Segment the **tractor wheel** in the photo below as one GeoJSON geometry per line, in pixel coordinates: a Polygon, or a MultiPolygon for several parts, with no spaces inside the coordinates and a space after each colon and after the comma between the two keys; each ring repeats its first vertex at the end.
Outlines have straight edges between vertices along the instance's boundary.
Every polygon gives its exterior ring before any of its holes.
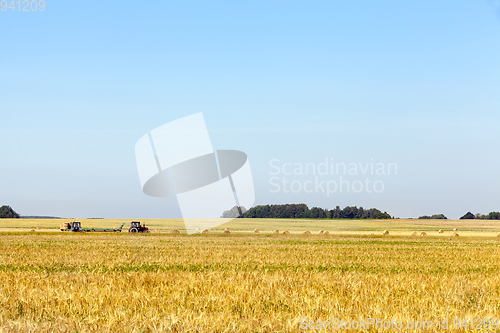
{"type": "Polygon", "coordinates": [[[138,231],[138,229],[136,228],[131,228],[130,227],[129,232],[133,233],[137,233],[138,231]]]}

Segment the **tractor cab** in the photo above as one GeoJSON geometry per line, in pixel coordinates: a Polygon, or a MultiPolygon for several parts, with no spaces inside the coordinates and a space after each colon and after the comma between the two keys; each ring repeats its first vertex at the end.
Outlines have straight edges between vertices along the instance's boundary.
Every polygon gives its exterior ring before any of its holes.
{"type": "Polygon", "coordinates": [[[137,221],[132,221],[129,230],[129,232],[134,233],[148,233],[150,232],[148,228],[144,225],[141,226],[141,222],[137,221]]]}
{"type": "Polygon", "coordinates": [[[82,230],[81,226],[81,222],[77,221],[74,221],[72,224],[71,230],[74,231],[80,231],[82,230]]]}

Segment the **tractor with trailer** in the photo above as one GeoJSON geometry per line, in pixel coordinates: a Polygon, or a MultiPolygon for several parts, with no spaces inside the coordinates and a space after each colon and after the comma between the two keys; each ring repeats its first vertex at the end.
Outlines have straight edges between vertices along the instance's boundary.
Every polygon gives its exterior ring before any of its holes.
{"type": "Polygon", "coordinates": [[[149,229],[144,225],[146,224],[141,225],[141,222],[137,221],[133,221],[132,220],[131,225],[128,231],[131,233],[150,233],[149,229]]]}
{"type": "Polygon", "coordinates": [[[63,231],[84,232],[121,232],[123,227],[125,224],[124,222],[120,227],[116,228],[82,228],[81,223],[80,221],[72,221],[74,222],[69,222],[61,223],[60,230],[63,231]]]}

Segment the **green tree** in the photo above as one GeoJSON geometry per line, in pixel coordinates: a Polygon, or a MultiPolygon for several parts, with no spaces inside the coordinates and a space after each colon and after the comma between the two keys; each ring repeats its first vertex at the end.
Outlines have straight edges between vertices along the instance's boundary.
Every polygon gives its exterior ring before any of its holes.
{"type": "Polygon", "coordinates": [[[494,211],[492,212],[491,212],[487,215],[483,218],[485,219],[492,220],[500,220],[500,212],[496,212],[494,211]]]}
{"type": "Polygon", "coordinates": [[[378,213],[377,212],[376,219],[390,219],[392,218],[387,212],[381,213],[382,212],[378,213]]]}
{"type": "Polygon", "coordinates": [[[5,206],[0,207],[0,218],[18,218],[21,216],[16,212],[9,206],[3,205],[5,206]]]}
{"type": "Polygon", "coordinates": [[[461,220],[468,219],[475,219],[474,213],[473,215],[471,212],[467,212],[464,216],[460,217],[461,220]]]}

